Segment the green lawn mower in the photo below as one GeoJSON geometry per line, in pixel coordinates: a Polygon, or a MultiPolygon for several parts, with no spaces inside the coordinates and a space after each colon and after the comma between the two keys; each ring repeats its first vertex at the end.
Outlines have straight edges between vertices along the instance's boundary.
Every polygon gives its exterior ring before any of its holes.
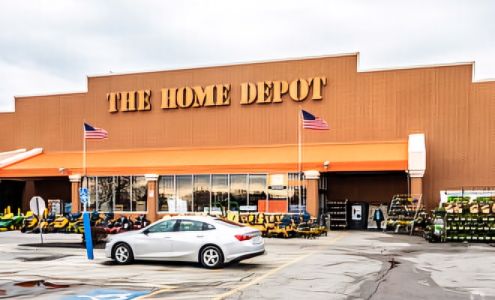
{"type": "Polygon", "coordinates": [[[12,213],[8,213],[0,217],[0,231],[4,231],[15,230],[19,229],[22,225],[24,217],[21,215],[16,216],[12,213]]]}

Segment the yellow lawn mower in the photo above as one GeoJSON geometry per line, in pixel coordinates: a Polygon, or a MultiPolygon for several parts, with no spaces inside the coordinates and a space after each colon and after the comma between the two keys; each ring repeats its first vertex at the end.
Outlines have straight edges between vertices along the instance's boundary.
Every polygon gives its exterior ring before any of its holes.
{"type": "Polygon", "coordinates": [[[22,222],[21,231],[22,232],[24,233],[33,231],[36,227],[37,228],[39,222],[39,218],[31,211],[28,211],[25,216],[22,222]]]}

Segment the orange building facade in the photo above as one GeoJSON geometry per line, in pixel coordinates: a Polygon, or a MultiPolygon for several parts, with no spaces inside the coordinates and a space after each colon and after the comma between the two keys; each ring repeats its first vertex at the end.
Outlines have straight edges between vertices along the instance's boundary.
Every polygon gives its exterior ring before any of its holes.
{"type": "Polygon", "coordinates": [[[0,173],[0,206],[9,203],[26,210],[31,197],[36,195],[72,204],[72,212],[81,209],[77,191],[82,184],[90,189],[90,209],[128,213],[147,213],[152,220],[169,213],[218,211],[225,209],[245,211],[288,212],[306,209],[313,215],[321,214],[328,200],[341,199],[378,204],[388,202],[395,193],[421,194],[425,205],[430,209],[438,204],[440,190],[463,186],[495,185],[495,81],[473,82],[473,63],[363,72],[358,72],[358,54],[178,70],[88,77],[88,92],[15,98],[15,113],[0,113],[0,153],[0,173]],[[325,131],[301,130],[302,170],[306,174],[299,177],[298,132],[300,108],[328,121],[330,129],[325,131]],[[87,142],[87,167],[83,169],[83,122],[108,130],[108,140],[87,142]]]}

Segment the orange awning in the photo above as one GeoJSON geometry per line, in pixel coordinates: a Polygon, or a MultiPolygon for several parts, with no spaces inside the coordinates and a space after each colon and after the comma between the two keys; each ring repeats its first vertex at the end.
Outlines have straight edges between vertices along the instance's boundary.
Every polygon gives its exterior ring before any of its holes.
{"type": "MultiPolygon", "coordinates": [[[[297,171],[298,156],[297,145],[281,145],[277,146],[262,146],[218,148],[190,148],[158,149],[115,151],[100,151],[87,153],[87,175],[128,175],[151,174],[190,174],[213,173],[244,173],[297,171]]],[[[304,144],[303,149],[303,170],[336,171],[381,171],[406,170],[408,151],[406,141],[395,142],[336,144],[304,144]],[[326,170],[323,165],[324,161],[329,161],[330,165],[326,170]]],[[[0,177],[63,176],[82,173],[82,152],[48,152],[0,169],[0,177]]]]}

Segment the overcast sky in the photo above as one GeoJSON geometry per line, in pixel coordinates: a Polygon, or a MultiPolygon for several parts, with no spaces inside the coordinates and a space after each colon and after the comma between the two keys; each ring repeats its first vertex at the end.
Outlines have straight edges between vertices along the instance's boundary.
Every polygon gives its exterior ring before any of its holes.
{"type": "Polygon", "coordinates": [[[278,1],[257,0],[241,1],[142,1],[85,1],[53,0],[41,1],[1,0],[0,5],[0,111],[14,111],[14,96],[87,90],[87,75],[154,70],[322,55],[356,52],[360,52],[360,70],[431,64],[476,61],[475,80],[495,78],[495,1],[431,1],[376,1],[328,1],[290,0],[278,1]]]}

